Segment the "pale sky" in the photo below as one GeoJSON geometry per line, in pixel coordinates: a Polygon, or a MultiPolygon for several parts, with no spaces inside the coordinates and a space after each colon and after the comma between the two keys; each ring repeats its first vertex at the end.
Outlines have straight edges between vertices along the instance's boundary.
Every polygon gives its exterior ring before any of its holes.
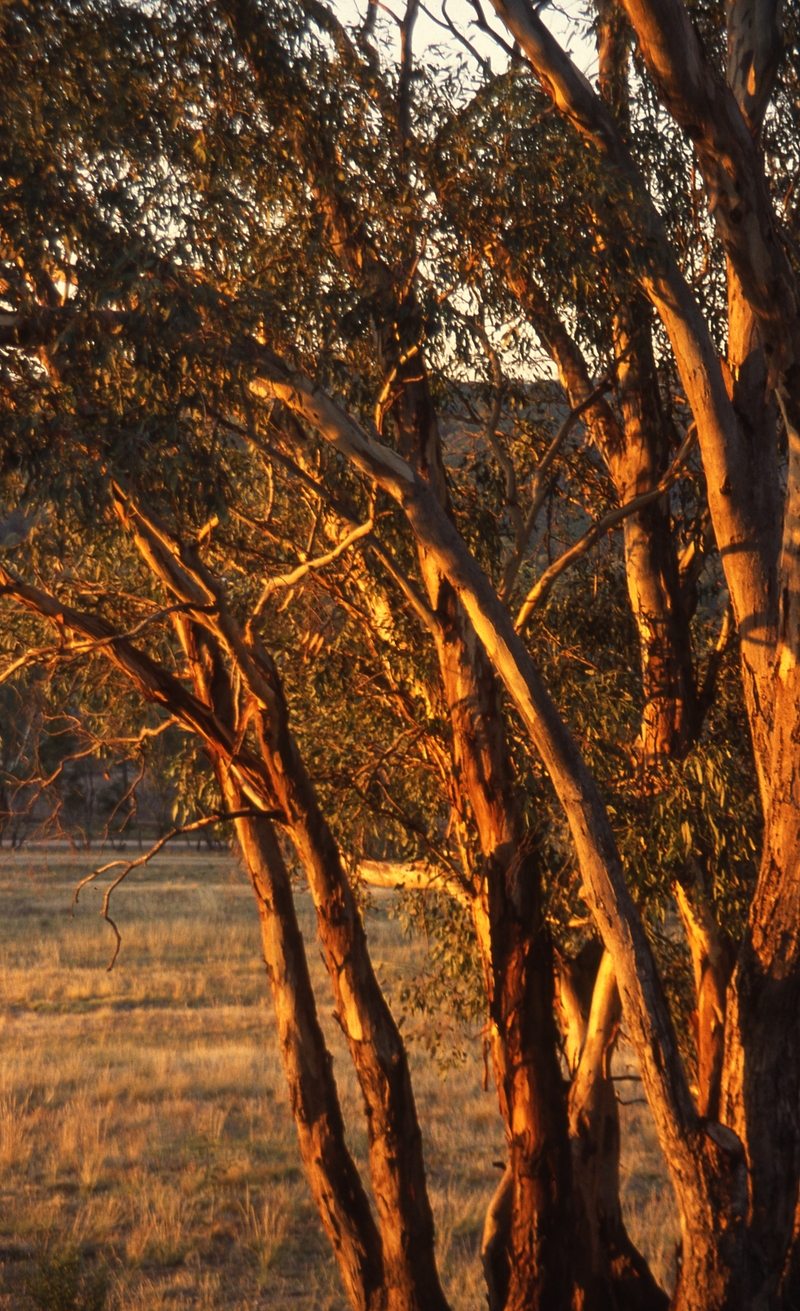
{"type": "MultiPolygon", "coordinates": [[[[547,4],[540,11],[541,17],[587,76],[594,77],[596,73],[596,55],[593,41],[586,37],[585,13],[576,0],[566,0],[562,5],[547,4]]],[[[489,59],[496,71],[504,66],[503,51],[477,25],[475,12],[468,0],[445,0],[448,15],[455,26],[462,30],[481,56],[489,59]]],[[[435,44],[464,52],[452,36],[421,10],[414,31],[414,53],[420,55],[427,46],[435,44]]],[[[366,10],[366,0],[333,0],[333,7],[343,22],[350,24],[362,21],[366,10]]],[[[400,18],[404,12],[405,0],[379,0],[379,13],[383,10],[383,29],[387,37],[396,27],[389,14],[400,18]]],[[[509,41],[509,35],[495,15],[489,0],[484,0],[483,8],[489,23],[509,41]]],[[[442,0],[420,0],[427,10],[441,20],[442,0]]]]}

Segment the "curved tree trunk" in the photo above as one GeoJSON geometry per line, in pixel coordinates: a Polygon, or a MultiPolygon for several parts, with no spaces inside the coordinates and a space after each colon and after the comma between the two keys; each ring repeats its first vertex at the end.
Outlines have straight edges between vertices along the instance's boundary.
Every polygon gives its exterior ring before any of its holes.
{"type": "Polygon", "coordinates": [[[405,1049],[399,1032],[375,976],[361,919],[332,833],[320,809],[313,788],[288,727],[285,705],[273,668],[268,671],[280,709],[280,721],[265,713],[259,717],[259,732],[263,755],[271,774],[275,798],[287,814],[291,835],[307,877],[316,909],[320,942],[334,990],[337,1014],[348,1042],[364,1098],[367,1115],[371,1176],[379,1218],[390,1307],[440,1311],[447,1306],[440,1286],[434,1251],[434,1225],[426,1186],[422,1142],[405,1049]]]}
{"type": "Polygon", "coordinates": [[[654,1279],[644,1258],[631,1241],[622,1218],[619,1175],[620,1133],[618,1101],[610,1067],[621,1018],[621,1005],[610,958],[597,940],[590,940],[575,960],[558,960],[558,1007],[568,1064],[573,1073],[569,1099],[569,1110],[574,1180],[579,1199],[583,1240],[590,1254],[586,1296],[587,1305],[623,1311],[666,1311],[670,1299],[654,1279]]]}

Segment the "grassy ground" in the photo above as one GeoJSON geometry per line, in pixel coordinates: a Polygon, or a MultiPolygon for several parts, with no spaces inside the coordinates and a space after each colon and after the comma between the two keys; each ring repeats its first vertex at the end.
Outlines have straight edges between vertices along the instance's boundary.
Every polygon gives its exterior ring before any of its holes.
{"type": "MultiPolygon", "coordinates": [[[[106,973],[113,935],[97,914],[102,896],[90,886],[71,920],[69,906],[75,881],[92,866],[83,857],[0,853],[0,1309],[43,1307],[47,1311],[149,1311],[217,1308],[336,1311],[346,1305],[301,1169],[269,1005],[251,891],[232,857],[187,854],[165,856],[119,890],[115,909],[124,944],[115,970],[106,973]]],[[[485,1306],[478,1251],[483,1214],[505,1153],[494,1093],[484,1093],[478,1041],[469,1060],[445,1076],[419,1049],[413,1051],[414,1083],[422,1124],[443,1281],[454,1311],[485,1306]]],[[[625,1201],[629,1227],[663,1279],[670,1280],[676,1237],[674,1206],[645,1107],[624,1107],[625,1201]]],[[[327,983],[313,943],[313,914],[306,895],[298,903],[354,1153],[363,1165],[366,1144],[358,1093],[331,1009],[327,983]]],[[[419,965],[422,946],[404,940],[384,901],[367,922],[373,954],[390,997],[419,965]]],[[[624,1099],[635,1097],[636,1084],[622,1084],[624,1099]]]]}

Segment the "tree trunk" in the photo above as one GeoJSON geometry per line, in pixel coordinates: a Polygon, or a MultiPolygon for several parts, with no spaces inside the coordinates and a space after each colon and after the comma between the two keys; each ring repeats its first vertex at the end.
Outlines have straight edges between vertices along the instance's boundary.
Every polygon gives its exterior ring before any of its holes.
{"type": "Polygon", "coordinates": [[[581,1236],[589,1255],[585,1294],[586,1305],[614,1311],[666,1311],[670,1298],[656,1283],[644,1259],[629,1238],[622,1217],[619,1190],[620,1131],[618,1102],[610,1068],[622,1010],[610,958],[597,939],[590,939],[575,959],[557,959],[557,1003],[568,1066],[572,1072],[569,1105],[573,1173],[580,1209],[581,1236]]]}
{"type": "MultiPolygon", "coordinates": [[[[797,620],[798,593],[787,585],[792,563],[784,561],[784,640],[779,648],[770,808],[766,816],[764,852],[745,936],[728,992],[721,1118],[737,1132],[745,1147],[750,1185],[750,1261],[748,1294],[754,1307],[775,1305],[784,1264],[795,1269],[796,1217],[800,1171],[800,1050],[796,1039],[800,1014],[800,692],[800,666],[796,663],[800,636],[797,620]]],[[[798,551],[796,507],[799,456],[793,436],[789,475],[791,492],[784,528],[787,555],[798,551]]]]}
{"type": "MultiPolygon", "coordinates": [[[[553,971],[550,938],[541,912],[541,872],[535,851],[524,833],[521,802],[516,790],[495,673],[462,605],[434,557],[422,547],[418,556],[429,599],[439,625],[437,652],[442,685],[453,733],[453,776],[472,809],[484,862],[476,881],[473,915],[484,965],[495,1079],[507,1136],[512,1184],[506,1269],[508,1278],[503,1305],[511,1311],[568,1305],[578,1257],[569,1237],[575,1228],[567,1124],[553,1013],[553,971]]],[[[449,514],[449,499],[439,429],[422,352],[415,340],[398,340],[396,323],[405,322],[411,329],[418,311],[413,290],[407,294],[400,314],[388,269],[374,298],[379,354],[394,400],[385,410],[393,418],[398,449],[430,486],[443,511],[449,514]]]]}
{"type": "Polygon", "coordinates": [[[695,906],[681,883],[676,883],[674,891],[690,950],[695,984],[696,1009],[692,1018],[698,1059],[698,1080],[697,1107],[700,1115],[716,1121],[720,1118],[720,1099],[725,1033],[726,991],[733,963],[722,943],[710,908],[700,900],[695,906]]]}
{"type": "Polygon", "coordinates": [[[281,690],[270,661],[267,669],[279,707],[279,722],[269,713],[259,716],[259,734],[263,756],[270,772],[275,796],[287,814],[291,836],[308,879],[317,914],[319,937],[335,996],[337,1017],[346,1036],[364,1099],[367,1116],[371,1178],[379,1217],[389,1311],[444,1311],[447,1305],[440,1286],[434,1251],[434,1223],[427,1192],[422,1144],[406,1053],[398,1030],[375,976],[363,927],[336,843],[322,812],[289,728],[281,690]]]}
{"type": "MultiPolygon", "coordinates": [[[[235,820],[237,838],[256,898],[264,956],[274,1006],[282,1059],[303,1162],[323,1226],[335,1253],[348,1297],[357,1311],[386,1311],[388,1304],[381,1240],[360,1175],[347,1148],[332,1061],[319,1023],[303,940],[297,919],[289,873],[271,821],[261,816],[235,820]]],[[[208,706],[235,739],[236,703],[218,639],[183,615],[176,615],[173,621],[184,648],[197,697],[208,706]]],[[[220,793],[229,811],[241,811],[246,801],[223,753],[209,751],[220,793]]]]}
{"type": "MultiPolygon", "coordinates": [[[[626,581],[639,637],[644,700],[641,746],[643,764],[653,764],[665,756],[682,755],[698,729],[698,707],[689,630],[689,616],[681,588],[667,510],[657,501],[624,520],[626,581]]],[[[654,487],[666,468],[666,448],[646,310],[642,306],[616,308],[614,349],[618,362],[618,386],[623,420],[621,424],[608,402],[599,398],[583,413],[583,420],[592,441],[608,466],[621,504],[654,487]]],[[[591,395],[593,388],[582,353],[531,276],[515,269],[508,253],[496,242],[489,252],[493,263],[503,274],[554,361],[571,407],[578,407],[591,395]]]]}
{"type": "MultiPolygon", "coordinates": [[[[304,949],[294,907],[290,879],[269,820],[241,819],[236,821],[237,834],[258,907],[265,962],[272,993],[284,1069],[303,1162],[322,1223],[335,1254],[347,1295],[356,1311],[382,1311],[390,1304],[384,1274],[380,1238],[359,1173],[347,1149],[332,1064],[319,1024],[304,949]]],[[[228,786],[226,799],[231,809],[240,809],[242,799],[228,786]]]]}
{"type": "MultiPolygon", "coordinates": [[[[645,767],[683,754],[696,733],[697,701],[688,616],[680,590],[677,561],[670,527],[669,508],[656,501],[639,513],[630,515],[623,523],[627,585],[640,640],[644,701],[642,720],[642,756],[645,767]]],[[[612,452],[609,465],[621,505],[656,485],[666,467],[666,444],[652,350],[649,321],[643,305],[619,306],[615,318],[615,351],[618,362],[618,386],[623,419],[624,447],[615,458],[612,452]]]]}

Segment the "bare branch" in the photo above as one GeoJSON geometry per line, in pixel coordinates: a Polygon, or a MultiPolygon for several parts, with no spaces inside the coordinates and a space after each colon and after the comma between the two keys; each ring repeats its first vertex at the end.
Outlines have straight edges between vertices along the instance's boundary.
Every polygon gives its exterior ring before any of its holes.
{"type": "Polygon", "coordinates": [[[424,4],[420,2],[420,8],[433,23],[447,31],[464,47],[479,66],[487,80],[492,77],[492,71],[491,64],[479,54],[475,47],[463,33],[459,31],[446,11],[446,0],[442,0],[442,13],[444,21],[436,17],[430,9],[424,4]]]}
{"type": "Polygon", "coordinates": [[[267,602],[272,594],[279,589],[292,586],[301,580],[310,571],[320,569],[337,559],[356,542],[371,534],[375,520],[371,518],[364,523],[355,528],[331,550],[320,556],[299,565],[289,573],[272,577],[266,583],[253,613],[253,619],[260,617],[267,602]]]}
{"type": "Polygon", "coordinates": [[[71,905],[71,913],[78,902],[81,890],[101,875],[114,868],[124,866],[106,890],[100,914],[112,928],[115,936],[115,947],[111,958],[106,968],[108,973],[112,970],[119,954],[122,939],[117,926],[109,914],[110,900],[114,891],[134,869],[148,864],[172,839],[214,824],[244,818],[258,817],[281,821],[285,818],[281,811],[259,811],[252,808],[247,808],[234,811],[216,812],[185,825],[177,827],[162,837],[144,854],[131,861],[115,860],[100,867],[84,878],[77,884],[71,905]]]}
{"type": "Polygon", "coordinates": [[[479,0],[469,0],[477,18],[472,21],[479,29],[492,38],[495,42],[512,61],[519,58],[518,53],[513,46],[506,42],[489,24],[479,0]]]}
{"type": "Polygon", "coordinates": [[[698,719],[702,723],[714,700],[720,670],[725,656],[735,636],[736,628],[732,604],[729,600],[726,606],[718,639],[708,661],[702,688],[698,697],[698,719]]]}
{"type": "Polygon", "coordinates": [[[578,419],[608,391],[613,382],[614,375],[611,371],[595,387],[585,399],[571,409],[539,463],[537,467],[532,486],[532,504],[513,552],[506,563],[502,584],[499,590],[500,599],[507,603],[510,599],[520,568],[524,560],[540,512],[549,490],[549,472],[565,441],[578,419]]]}
{"type": "Polygon", "coordinates": [[[426,861],[401,861],[362,859],[355,866],[356,876],[372,887],[408,891],[444,891],[467,909],[472,907],[474,896],[463,880],[441,870],[426,861]]]}
{"type": "Polygon", "coordinates": [[[400,149],[405,151],[411,135],[411,86],[413,74],[413,50],[412,39],[419,8],[419,0],[407,0],[405,13],[400,28],[401,52],[397,94],[398,108],[397,112],[400,149]]]}
{"type": "MultiPolygon", "coordinates": [[[[311,477],[301,466],[271,443],[218,414],[214,416],[224,426],[249,442],[256,449],[271,456],[324,500],[329,507],[335,511],[344,522],[354,526],[358,526],[355,510],[328,491],[323,485],[311,477]]],[[[436,640],[441,636],[439,621],[420,591],[397,562],[389,548],[370,533],[364,543],[381,562],[400,589],[420,621],[436,640]]]]}

